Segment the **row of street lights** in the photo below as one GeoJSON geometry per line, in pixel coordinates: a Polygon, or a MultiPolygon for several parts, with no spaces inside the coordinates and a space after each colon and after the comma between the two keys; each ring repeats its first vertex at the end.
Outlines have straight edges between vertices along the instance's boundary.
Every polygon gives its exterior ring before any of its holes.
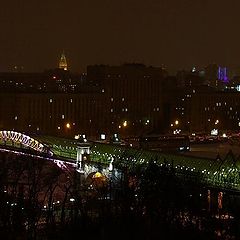
{"type": "MultiPolygon", "coordinates": [[[[172,122],[171,125],[170,125],[172,129],[172,133],[175,134],[179,134],[181,131],[180,127],[179,129],[180,122],[179,120],[175,120],[173,124],[172,122]]],[[[217,118],[214,123],[214,129],[217,129],[217,125],[219,125],[219,121],[220,122],[217,118]]],[[[208,123],[209,122],[212,120],[208,119],[208,123]]],[[[240,124],[239,125],[240,127],[240,124]]]]}

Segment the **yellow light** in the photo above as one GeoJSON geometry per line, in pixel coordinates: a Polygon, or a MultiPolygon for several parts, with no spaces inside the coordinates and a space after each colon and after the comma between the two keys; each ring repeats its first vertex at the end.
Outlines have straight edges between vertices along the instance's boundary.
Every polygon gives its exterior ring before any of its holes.
{"type": "Polygon", "coordinates": [[[175,125],[178,125],[179,123],[179,121],[177,119],[175,122],[175,125]]]}
{"type": "Polygon", "coordinates": [[[93,178],[99,178],[103,176],[100,172],[96,172],[93,176],[93,178]]]}
{"type": "Polygon", "coordinates": [[[71,127],[70,123],[67,123],[66,126],[68,129],[71,127]]]}
{"type": "Polygon", "coordinates": [[[124,121],[123,124],[124,127],[128,126],[127,125],[127,121],[124,121]]]}

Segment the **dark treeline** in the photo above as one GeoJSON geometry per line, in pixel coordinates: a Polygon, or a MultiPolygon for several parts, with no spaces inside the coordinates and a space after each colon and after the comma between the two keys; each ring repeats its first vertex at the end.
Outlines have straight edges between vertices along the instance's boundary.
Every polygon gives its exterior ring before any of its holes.
{"type": "Polygon", "coordinates": [[[57,239],[61,240],[68,239],[161,239],[240,239],[240,211],[239,198],[237,194],[206,187],[201,184],[201,175],[192,178],[185,176],[179,177],[169,163],[159,166],[153,160],[143,167],[139,165],[130,169],[126,168],[122,169],[123,173],[121,179],[116,179],[113,173],[108,179],[102,175],[91,175],[85,179],[82,175],[70,167],[61,169],[53,162],[26,156],[0,152],[0,233],[1,239],[57,239]]]}

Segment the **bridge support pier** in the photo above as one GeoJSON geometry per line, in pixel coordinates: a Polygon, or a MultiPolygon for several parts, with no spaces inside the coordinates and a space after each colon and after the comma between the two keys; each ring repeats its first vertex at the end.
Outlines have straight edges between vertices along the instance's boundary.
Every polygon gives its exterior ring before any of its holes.
{"type": "Polygon", "coordinates": [[[87,142],[86,138],[82,138],[79,142],[77,148],[77,152],[76,167],[78,171],[83,172],[84,172],[84,161],[85,161],[89,158],[90,154],[90,146],[91,146],[89,142],[87,142]]]}

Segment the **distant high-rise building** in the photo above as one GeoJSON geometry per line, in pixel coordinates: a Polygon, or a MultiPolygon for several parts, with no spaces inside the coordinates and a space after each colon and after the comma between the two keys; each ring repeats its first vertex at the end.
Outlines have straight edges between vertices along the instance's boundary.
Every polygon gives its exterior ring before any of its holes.
{"type": "Polygon", "coordinates": [[[227,68],[225,67],[218,67],[218,79],[226,84],[229,82],[228,73],[227,72],[227,68]]]}
{"type": "Polygon", "coordinates": [[[64,51],[61,55],[59,62],[59,68],[64,70],[68,70],[68,67],[66,57],[64,53],[64,51]]]}
{"type": "Polygon", "coordinates": [[[222,89],[229,81],[228,72],[226,67],[222,67],[217,65],[218,64],[209,64],[205,69],[205,77],[207,85],[210,86],[222,89]]]}

